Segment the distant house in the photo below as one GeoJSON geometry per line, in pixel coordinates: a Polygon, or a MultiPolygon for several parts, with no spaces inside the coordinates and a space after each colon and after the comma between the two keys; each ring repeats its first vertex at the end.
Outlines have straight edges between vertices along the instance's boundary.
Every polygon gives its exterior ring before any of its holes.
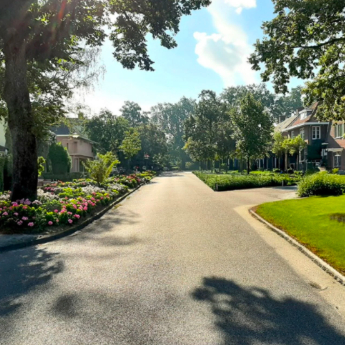
{"type": "Polygon", "coordinates": [[[94,142],[87,138],[87,136],[83,133],[82,129],[82,125],[79,124],[79,119],[70,119],[70,122],[73,122],[72,130],[76,131],[75,133],[71,133],[71,128],[63,124],[58,127],[52,128],[52,131],[55,133],[57,142],[61,142],[63,146],[67,148],[72,160],[71,172],[84,172],[84,167],[82,163],[89,159],[93,160],[95,155],[93,151],[94,142]]]}
{"type": "Polygon", "coordinates": [[[297,110],[293,121],[282,130],[283,135],[290,138],[293,138],[300,135],[307,144],[306,148],[299,153],[299,162],[297,162],[297,155],[289,156],[288,162],[288,166],[300,170],[306,170],[308,162],[314,166],[321,166],[323,161],[324,153],[323,149],[327,140],[330,123],[319,121],[316,116],[318,107],[318,103],[314,103],[312,106],[297,110]]]}
{"type": "Polygon", "coordinates": [[[65,134],[63,135],[56,135],[56,141],[61,142],[62,146],[66,147],[72,159],[71,172],[84,172],[84,167],[82,162],[86,162],[89,159],[94,160],[93,145],[95,143],[88,139],[77,134],[65,134]]]}

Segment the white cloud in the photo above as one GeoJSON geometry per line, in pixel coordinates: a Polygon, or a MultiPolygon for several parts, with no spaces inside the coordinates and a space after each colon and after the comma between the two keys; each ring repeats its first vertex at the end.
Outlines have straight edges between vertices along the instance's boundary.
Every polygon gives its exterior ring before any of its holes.
{"type": "MultiPolygon", "coordinates": [[[[222,77],[225,86],[243,84],[249,84],[257,82],[256,72],[252,70],[250,65],[247,61],[249,56],[253,49],[248,42],[248,37],[241,27],[230,23],[227,14],[230,12],[224,2],[215,0],[208,9],[212,17],[215,28],[218,32],[208,35],[205,33],[195,32],[194,37],[197,41],[195,52],[198,56],[198,61],[201,65],[214,71],[222,77]]],[[[238,6],[237,10],[242,11],[242,6],[251,6],[256,5],[256,0],[227,0],[227,3],[234,7],[238,6]]]]}
{"type": "Polygon", "coordinates": [[[236,13],[241,14],[243,9],[255,8],[256,6],[256,0],[225,0],[225,3],[232,7],[235,7],[236,9],[236,13]]]}

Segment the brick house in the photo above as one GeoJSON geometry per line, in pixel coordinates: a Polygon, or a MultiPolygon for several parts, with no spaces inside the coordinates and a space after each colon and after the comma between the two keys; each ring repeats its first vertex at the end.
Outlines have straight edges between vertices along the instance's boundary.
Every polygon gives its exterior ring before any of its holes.
{"type": "Polygon", "coordinates": [[[325,155],[325,149],[327,146],[327,142],[331,125],[330,122],[323,122],[317,119],[316,115],[318,107],[318,103],[315,103],[311,106],[297,110],[290,124],[281,130],[284,136],[289,138],[293,138],[300,135],[307,144],[306,148],[299,153],[299,160],[297,163],[297,155],[291,156],[288,157],[288,167],[300,170],[307,170],[307,164],[317,167],[321,166],[323,164],[325,155]]]}

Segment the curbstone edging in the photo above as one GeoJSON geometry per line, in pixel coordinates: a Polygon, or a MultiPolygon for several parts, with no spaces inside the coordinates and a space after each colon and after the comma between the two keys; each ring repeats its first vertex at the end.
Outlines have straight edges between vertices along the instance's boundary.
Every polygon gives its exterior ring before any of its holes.
{"type": "Polygon", "coordinates": [[[122,201],[141,187],[147,183],[138,186],[132,190],[123,195],[119,198],[115,200],[110,204],[100,211],[91,217],[85,220],[81,223],[76,225],[69,228],[53,234],[43,235],[31,240],[21,242],[0,247],[0,253],[7,252],[13,250],[20,249],[28,247],[53,241],[70,235],[76,232],[81,230],[94,221],[98,219],[117,204],[122,201]]]}
{"type": "Polygon", "coordinates": [[[332,267],[322,259],[313,253],[308,249],[293,238],[283,231],[279,229],[264,219],[256,213],[253,209],[249,209],[250,214],[264,224],[269,228],[287,241],[294,246],[311,260],[341,284],[345,286],[345,277],[339,272],[332,267]]]}

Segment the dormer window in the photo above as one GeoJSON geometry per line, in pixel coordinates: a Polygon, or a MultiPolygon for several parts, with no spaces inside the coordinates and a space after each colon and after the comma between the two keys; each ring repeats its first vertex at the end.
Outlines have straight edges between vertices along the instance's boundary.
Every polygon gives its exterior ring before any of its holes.
{"type": "Polygon", "coordinates": [[[300,112],[300,117],[301,119],[305,119],[306,118],[312,114],[312,110],[306,110],[306,109],[300,112]]]}

